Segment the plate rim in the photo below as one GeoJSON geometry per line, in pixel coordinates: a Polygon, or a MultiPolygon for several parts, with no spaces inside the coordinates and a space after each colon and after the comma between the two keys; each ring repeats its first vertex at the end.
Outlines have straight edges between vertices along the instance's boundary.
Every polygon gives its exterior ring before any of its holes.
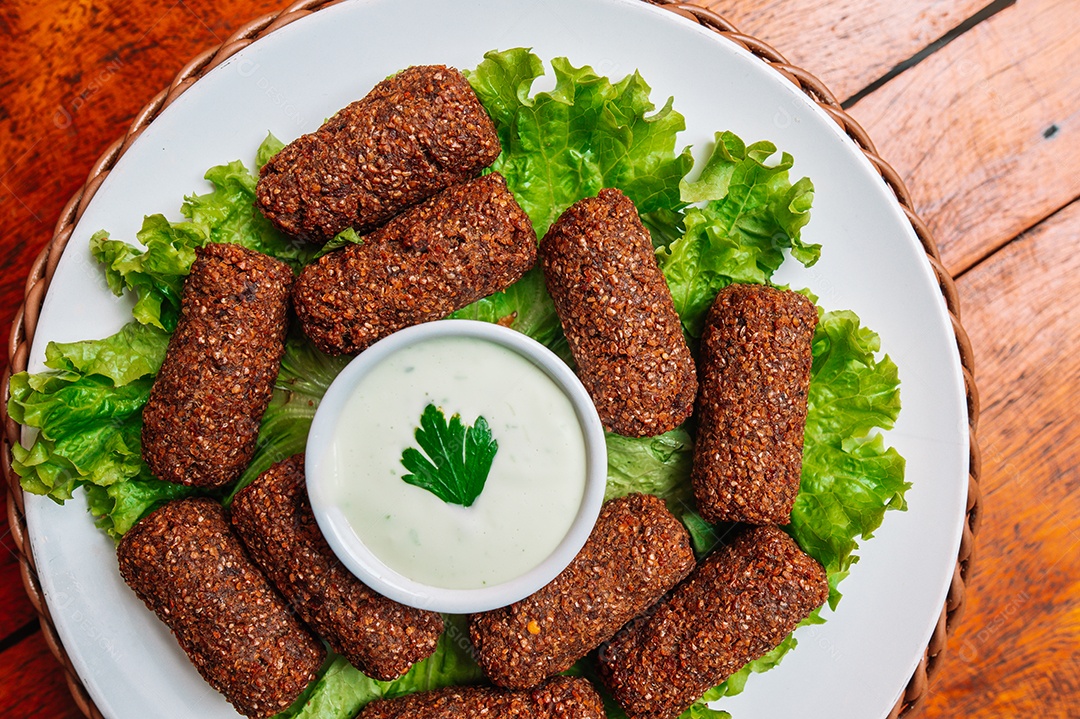
{"type": "MultiPolygon", "coordinates": [[[[10,375],[26,369],[39,314],[56,267],[81,216],[109,172],[153,120],[203,76],[252,43],[308,15],[348,0],[301,0],[279,12],[267,14],[244,24],[222,43],[198,54],[179,71],[172,82],[143,107],[122,137],[113,142],[93,164],[84,183],[63,208],[51,238],[34,261],[27,278],[24,299],[13,321],[8,344],[8,365],[0,381],[4,401],[0,406],[0,419],[4,425],[0,462],[7,483],[8,515],[24,587],[39,617],[46,643],[65,671],[68,686],[79,709],[93,719],[102,717],[72,663],[57,632],[38,579],[26,521],[23,491],[11,466],[11,446],[20,441],[23,427],[7,415],[10,375]]],[[[740,32],[734,25],[710,9],[674,0],[629,0],[655,6],[685,18],[743,48],[793,84],[838,125],[864,155],[891,192],[916,235],[940,289],[956,341],[964,387],[969,445],[967,501],[956,565],[942,610],[922,657],[888,717],[905,716],[921,705],[948,639],[961,616],[981,512],[980,459],[977,438],[979,403],[974,377],[972,347],[960,319],[959,297],[953,279],[944,267],[934,237],[914,209],[911,197],[900,175],[880,157],[868,134],[843,108],[821,80],[805,70],[787,62],[786,58],[765,42],[740,32]]]]}

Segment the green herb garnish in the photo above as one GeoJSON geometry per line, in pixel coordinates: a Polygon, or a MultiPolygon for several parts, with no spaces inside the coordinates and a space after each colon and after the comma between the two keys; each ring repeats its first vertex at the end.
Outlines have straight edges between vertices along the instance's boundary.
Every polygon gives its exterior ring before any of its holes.
{"type": "Polygon", "coordinates": [[[428,404],[422,414],[419,427],[415,433],[416,440],[427,455],[412,447],[405,449],[400,462],[412,473],[401,477],[407,483],[430,491],[445,502],[469,507],[482,492],[494,457],[498,449],[498,443],[492,437],[489,425],[483,416],[479,416],[472,426],[463,425],[459,414],[453,414],[448,423],[442,410],[433,404],[428,404]]]}
{"type": "MultiPolygon", "coordinates": [[[[788,257],[809,267],[820,249],[801,238],[814,199],[811,181],[792,177],[793,159],[768,142],[746,143],[731,133],[718,133],[711,156],[691,174],[692,157],[675,143],[685,124],[669,99],[658,111],[642,78],[636,73],[616,83],[561,58],[551,62],[554,90],[533,91],[544,71],[543,61],[524,48],[490,53],[467,77],[496,124],[504,151],[492,169],[500,171],[540,236],[568,205],[605,187],[618,187],[633,199],[649,229],[676,308],[693,346],[715,293],[730,282],[773,283],[773,274],[788,257]]],[[[90,242],[92,256],[103,264],[109,290],[134,297],[134,321],[112,337],[80,343],[52,343],[46,350],[46,371],[12,376],[8,412],[15,421],[38,430],[30,448],[15,445],[12,466],[26,491],[64,502],[81,486],[97,524],[116,539],[159,504],[197,490],[154,479],[140,456],[141,411],[178,318],[182,286],[198,247],[208,242],[233,242],[277,257],[299,268],[311,260],[317,248],[285,238],[253,206],[257,175],[237,160],[207,171],[208,191],[187,196],[180,211],[186,221],[174,222],[161,215],[147,216],[133,246],[98,232],[90,242]]],[[[876,429],[890,429],[899,411],[897,366],[880,353],[879,338],[849,312],[825,312],[815,334],[801,490],[787,531],[828,570],[834,609],[840,584],[857,558],[858,545],[879,526],[887,509],[904,509],[904,463],[876,429]]],[[[371,680],[340,657],[331,656],[309,691],[277,719],[349,719],[370,701],[451,685],[473,684],[483,676],[469,650],[463,617],[450,616],[435,653],[393,682],[371,680]]],[[[638,491],[661,496],[688,527],[701,554],[713,548],[726,528],[710,526],[695,513],[689,478],[695,429],[692,422],[658,437],[633,438],[607,434],[608,498],[638,491]]],[[[263,417],[256,457],[224,502],[274,462],[302,451],[320,397],[348,359],[326,357],[295,332],[288,344],[269,409],[263,417]]],[[[420,447],[402,455],[413,484],[467,507],[481,492],[497,447],[482,416],[471,429],[429,405],[416,433],[420,447]]],[[[511,287],[459,310],[452,316],[505,324],[548,346],[570,363],[569,348],[540,271],[536,267],[511,287]]],[[[796,643],[790,635],[776,648],[730,677],[687,710],[681,719],[730,718],[706,703],[741,692],[750,674],[772,668],[796,643]]],[[[255,168],[263,166],[283,143],[269,135],[257,151],[255,168]]],[[[625,719],[625,714],[606,697],[609,719],[625,719]]],[[[362,239],[342,233],[337,244],[362,239]]],[[[816,611],[804,624],[824,622],[816,611]]]]}

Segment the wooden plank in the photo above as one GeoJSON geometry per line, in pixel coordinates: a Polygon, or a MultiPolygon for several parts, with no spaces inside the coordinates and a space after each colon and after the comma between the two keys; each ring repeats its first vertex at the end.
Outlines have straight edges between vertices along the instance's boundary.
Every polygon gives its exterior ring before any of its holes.
{"type": "MultiPolygon", "coordinates": [[[[3,228],[0,257],[0,324],[6,345],[8,328],[22,300],[26,275],[35,256],[50,238],[61,208],[84,181],[91,165],[112,141],[122,134],[140,109],[200,50],[219,44],[239,25],[285,5],[281,0],[237,0],[225,4],[203,0],[148,0],[136,3],[90,0],[69,3],[7,0],[0,4],[0,153],[0,223],[3,228]]],[[[61,669],[46,647],[39,631],[0,654],[0,716],[82,717],[71,699],[61,669]]],[[[36,617],[24,592],[5,514],[0,522],[0,643],[36,617]]]]}
{"type": "Polygon", "coordinates": [[[887,0],[714,0],[710,2],[700,2],[732,22],[744,33],[755,36],[773,46],[792,63],[818,76],[841,101],[888,73],[893,67],[913,56],[982,9],[989,0],[918,0],[907,2],[887,0]]]}
{"type": "Polygon", "coordinates": [[[0,675],[3,679],[3,689],[0,693],[0,716],[11,717],[48,717],[52,719],[82,719],[83,715],[74,703],[64,679],[64,674],[56,660],[49,651],[39,630],[0,655],[0,675]]]}
{"type": "Polygon", "coordinates": [[[285,6],[281,0],[238,0],[226,3],[203,0],[150,0],[124,3],[107,0],[85,0],[69,3],[43,3],[32,0],[6,0],[0,4],[0,178],[0,214],[4,239],[0,244],[0,265],[9,270],[0,277],[0,327],[6,331],[22,298],[24,279],[35,256],[50,238],[61,209],[86,178],[90,166],[112,141],[122,135],[139,110],[172,80],[175,74],[199,51],[219,44],[243,23],[285,6]]]}
{"type": "Polygon", "coordinates": [[[13,633],[36,619],[36,614],[23,588],[14,542],[9,530],[6,509],[0,517],[0,645],[13,633]]]}
{"type": "Polygon", "coordinates": [[[1080,17],[1074,0],[1024,0],[987,20],[855,105],[852,114],[871,133],[882,155],[906,179],[920,215],[927,221],[939,242],[947,268],[955,274],[967,268],[1015,236],[1080,195],[1080,72],[1080,17]]]}
{"type": "Polygon", "coordinates": [[[959,280],[965,326],[975,346],[978,384],[982,391],[981,444],[983,456],[984,521],[977,543],[975,576],[966,613],[933,686],[924,719],[955,717],[982,719],[1028,716],[1046,718],[1076,717],[1080,680],[1080,536],[1080,423],[1076,422],[1076,399],[1080,388],[1080,302],[1080,255],[1076,239],[1080,232],[1080,200],[995,254],[959,280]]]}

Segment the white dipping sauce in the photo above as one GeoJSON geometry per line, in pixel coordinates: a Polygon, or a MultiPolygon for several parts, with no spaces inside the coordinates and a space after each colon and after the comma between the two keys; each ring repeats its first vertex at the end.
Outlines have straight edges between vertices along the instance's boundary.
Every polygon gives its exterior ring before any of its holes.
{"type": "Polygon", "coordinates": [[[548,557],[566,535],[583,501],[586,471],[586,451],[582,428],[570,399],[546,373],[516,351],[481,338],[439,337],[408,345],[385,358],[363,378],[345,404],[333,436],[329,497],[342,511],[359,539],[386,565],[412,580],[449,589],[472,589],[498,584],[525,574],[548,557]],[[465,425],[473,425],[482,414],[499,446],[483,491],[469,508],[447,503],[427,490],[404,482],[403,449],[419,446],[414,436],[424,409],[430,402],[441,408],[448,422],[455,412],[465,425]]]}

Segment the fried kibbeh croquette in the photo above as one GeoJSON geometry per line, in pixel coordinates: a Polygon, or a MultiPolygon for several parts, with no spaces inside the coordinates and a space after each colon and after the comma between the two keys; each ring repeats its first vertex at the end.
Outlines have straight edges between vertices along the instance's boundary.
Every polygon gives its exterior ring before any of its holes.
{"type": "Polygon", "coordinates": [[[583,199],[566,210],[547,232],[539,247],[540,260],[548,291],[552,297],[578,369],[578,375],[591,396],[606,430],[629,436],[656,436],[677,427],[691,414],[697,390],[695,366],[672,301],[670,290],[658,265],[648,231],[643,226],[632,201],[616,189],[602,189],[596,197],[583,199]]]}
{"type": "Polygon", "coordinates": [[[644,615],[632,622],[598,652],[600,679],[630,719],[675,719],[707,691],[748,663],[772,650],[804,619],[827,600],[829,589],[824,567],[802,551],[791,537],[773,525],[746,528],[731,544],[715,551],[700,563],[687,579],[644,615]]]}
{"type": "Polygon", "coordinates": [[[606,502],[588,540],[573,561],[553,581],[530,596],[505,607],[469,616],[470,637],[477,652],[477,661],[494,684],[510,688],[528,688],[564,670],[605,641],[611,638],[624,624],[661,598],[693,569],[695,560],[687,530],[667,509],[663,501],[651,495],[633,494],[606,502]]]}
{"type": "Polygon", "coordinates": [[[157,478],[180,484],[208,488],[224,486],[238,478],[253,457],[261,419],[269,403],[284,351],[287,328],[289,296],[294,276],[290,267],[281,261],[234,244],[210,243],[196,250],[196,257],[184,286],[178,323],[142,414],[142,457],[157,478]]]}
{"type": "Polygon", "coordinates": [[[560,676],[530,690],[510,690],[481,686],[455,686],[384,700],[373,701],[364,707],[356,719],[499,719],[605,719],[606,715],[599,695],[586,679],[560,676]]]}
{"type": "Polygon", "coordinates": [[[231,532],[223,507],[207,497],[171,501],[144,518],[123,536],[117,550],[120,574],[137,595],[170,629],[200,675],[242,714],[249,717],[269,717],[287,709],[315,677],[325,657],[324,645],[292,613],[289,607],[247,556],[238,538],[231,532]]]}
{"type": "Polygon", "coordinates": [[[818,319],[815,304],[802,294],[761,285],[732,284],[720,291],[708,313],[699,360],[701,387],[696,414],[699,424],[694,454],[692,481],[699,512],[708,522],[737,521],[755,524],[787,524],[799,490],[814,332],[818,319]]]}
{"type": "Polygon", "coordinates": [[[296,313],[303,331],[321,351],[334,355],[358,353],[377,340],[407,326],[438,319],[512,284],[536,263],[536,237],[529,220],[497,172],[452,187],[408,211],[363,238],[362,242],[326,255],[303,269],[293,292],[296,313]]]}
{"type": "Polygon", "coordinates": [[[449,186],[475,176],[497,158],[501,150],[494,124],[463,75],[455,68],[440,66],[414,66],[380,82],[368,95],[342,109],[317,130],[288,144],[262,168],[256,190],[256,205],[283,233],[321,245],[349,226],[363,233],[449,186]]]}
{"type": "Polygon", "coordinates": [[[311,508],[306,489],[303,454],[298,454],[274,465],[237,494],[230,508],[232,525],[253,559],[306,623],[330,644],[331,648],[365,674],[379,680],[392,681],[433,652],[444,625],[440,614],[404,606],[369,589],[345,568],[324,539],[311,508]]]}

